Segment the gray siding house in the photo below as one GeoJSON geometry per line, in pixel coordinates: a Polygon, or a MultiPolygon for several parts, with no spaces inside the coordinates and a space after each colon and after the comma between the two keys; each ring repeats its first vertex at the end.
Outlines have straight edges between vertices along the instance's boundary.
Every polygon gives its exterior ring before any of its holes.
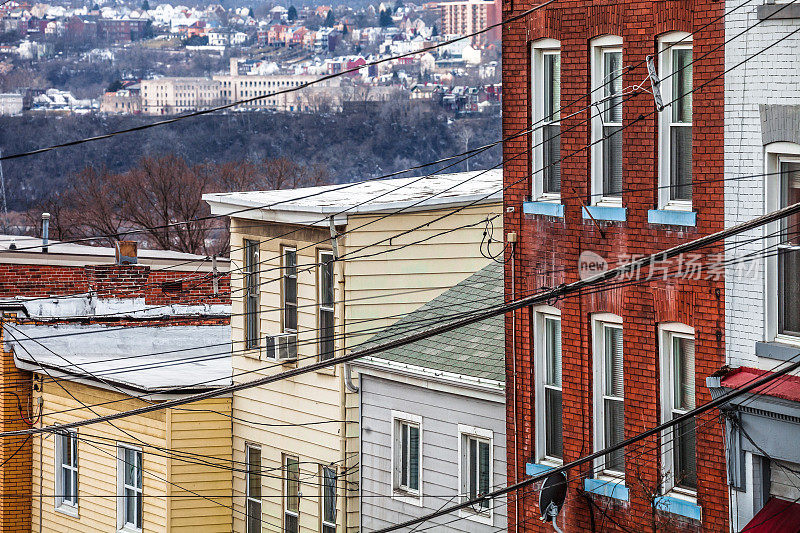
{"type": "MultiPolygon", "coordinates": [[[[359,374],[360,470],[361,531],[370,531],[429,513],[504,486],[506,482],[504,331],[503,317],[499,317],[457,329],[449,333],[358,360],[352,367],[359,374]]],[[[503,266],[493,263],[406,316],[368,341],[365,346],[401,336],[453,318],[455,314],[503,302],[503,266]]],[[[421,528],[435,527],[436,531],[497,532],[506,528],[506,500],[502,498],[426,523],[421,528]]]]}

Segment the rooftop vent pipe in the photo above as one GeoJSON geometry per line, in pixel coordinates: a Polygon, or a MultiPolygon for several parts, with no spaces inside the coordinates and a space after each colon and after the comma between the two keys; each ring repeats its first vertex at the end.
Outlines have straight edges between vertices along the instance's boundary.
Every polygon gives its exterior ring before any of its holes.
{"type": "Polygon", "coordinates": [[[49,224],[51,215],[45,211],[42,215],[42,253],[48,253],[49,233],[49,224]]]}

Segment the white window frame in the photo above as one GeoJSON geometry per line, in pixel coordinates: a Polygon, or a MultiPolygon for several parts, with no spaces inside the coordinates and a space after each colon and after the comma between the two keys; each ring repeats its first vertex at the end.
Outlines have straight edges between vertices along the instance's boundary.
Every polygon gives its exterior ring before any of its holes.
{"type": "Polygon", "coordinates": [[[532,43],[531,48],[531,84],[530,88],[533,131],[531,135],[532,151],[532,172],[533,176],[532,183],[532,198],[537,201],[544,201],[560,203],[561,199],[561,193],[544,193],[544,187],[543,183],[544,177],[543,167],[544,163],[543,129],[544,107],[544,92],[536,89],[544,86],[544,63],[543,56],[548,53],[556,53],[561,54],[561,42],[554,39],[543,39],[532,43]]]}
{"type": "MultiPolygon", "coordinates": [[[[661,419],[662,423],[671,420],[673,411],[677,410],[674,406],[674,397],[673,393],[675,381],[673,359],[673,345],[672,340],[677,337],[695,339],[695,329],[682,323],[664,323],[659,326],[659,332],[661,419]]],[[[673,434],[673,428],[668,428],[661,433],[661,453],[662,491],[686,499],[696,499],[696,491],[680,487],[675,487],[674,474],[675,470],[673,452],[673,448],[676,444],[673,434]]]]}
{"type": "MultiPolygon", "coordinates": [[[[622,207],[622,196],[604,196],[603,173],[604,160],[603,155],[603,129],[604,123],[602,110],[605,104],[604,77],[604,54],[611,52],[623,53],[623,41],[622,37],[611,35],[595,38],[591,44],[591,75],[592,101],[594,105],[590,110],[592,118],[591,123],[591,204],[596,205],[602,205],[616,207],[622,207]]],[[[621,131],[615,135],[622,135],[621,131]]],[[[619,75],[623,73],[621,68],[619,75]]],[[[622,127],[622,121],[618,125],[622,127]]]]}
{"type": "Polygon", "coordinates": [[[242,266],[244,277],[243,281],[244,299],[244,342],[246,350],[258,350],[261,345],[260,308],[260,278],[259,274],[260,268],[260,247],[258,239],[245,238],[243,241],[243,249],[242,266]],[[248,268],[248,251],[254,246],[254,253],[253,258],[255,262],[253,266],[256,270],[251,272],[248,268]],[[252,299],[255,303],[255,317],[253,320],[253,327],[250,326],[251,315],[250,310],[250,303],[252,299]],[[255,291],[255,296],[250,292],[252,287],[255,291]],[[255,286],[251,287],[251,280],[255,286]]]}
{"type": "MultiPolygon", "coordinates": [[[[473,438],[488,441],[489,447],[489,487],[491,492],[494,485],[494,436],[493,431],[488,429],[475,427],[470,425],[458,424],[458,483],[459,491],[462,495],[462,501],[466,500],[467,494],[462,491],[465,482],[464,475],[465,464],[463,464],[464,456],[464,442],[466,438],[473,438]]],[[[458,513],[460,517],[484,524],[493,525],[493,514],[494,500],[490,500],[488,509],[484,511],[478,511],[471,508],[461,509],[458,513]]]]}
{"type": "Polygon", "coordinates": [[[561,320],[561,310],[551,306],[541,306],[534,309],[534,349],[535,405],[535,413],[543,415],[535,417],[535,441],[536,451],[535,455],[537,463],[559,466],[563,463],[562,459],[546,455],[546,420],[544,414],[546,409],[545,396],[547,369],[545,338],[545,319],[554,319],[561,320]]]}
{"type": "Polygon", "coordinates": [[[317,317],[319,337],[318,346],[318,357],[320,361],[329,359],[335,356],[336,352],[336,332],[335,309],[336,287],[336,277],[334,257],[332,250],[319,250],[317,255],[318,261],[317,289],[318,303],[318,317],[317,317]],[[331,278],[333,299],[329,308],[322,304],[324,287],[322,286],[323,276],[323,256],[329,256],[332,262],[331,273],[331,278]],[[323,342],[322,315],[325,311],[332,315],[332,338],[333,348],[330,356],[326,359],[322,359],[323,353],[322,346],[323,342]]]}
{"type": "MultiPolygon", "coordinates": [[[[659,178],[658,201],[659,209],[687,211],[692,211],[692,200],[671,200],[671,179],[670,175],[671,163],[671,145],[670,128],[672,124],[672,106],[668,105],[659,114],[659,141],[658,170],[659,178]]],[[[672,89],[672,77],[664,80],[672,71],[672,58],[671,49],[687,49],[692,50],[693,46],[691,34],[684,32],[671,32],[662,36],[658,41],[659,77],[663,80],[660,86],[662,100],[666,104],[673,100],[672,89]]]]}
{"type": "MultiPolygon", "coordinates": [[[[765,201],[764,212],[768,213],[779,209],[781,201],[780,194],[780,166],[782,162],[800,162],[800,145],[790,142],[776,142],[765,146],[765,201]]],[[[764,333],[766,341],[775,341],[800,347],[800,336],[787,335],[779,333],[779,312],[778,259],[775,254],[768,254],[765,259],[765,314],[764,333]]],[[[779,233],[782,222],[776,221],[764,226],[762,230],[766,247],[776,248],[780,241],[779,233]]]]}
{"type": "Polygon", "coordinates": [[[260,463],[261,464],[263,460],[261,453],[261,446],[249,443],[245,443],[245,463],[247,467],[245,475],[245,529],[247,533],[258,533],[250,531],[249,526],[250,521],[249,508],[248,504],[252,501],[258,503],[259,511],[259,532],[263,529],[260,527],[263,515],[263,502],[262,498],[253,498],[250,493],[250,467],[250,450],[257,450],[261,458],[260,463]]]}
{"type": "Polygon", "coordinates": [[[281,246],[281,305],[282,309],[281,318],[281,323],[282,333],[296,333],[299,328],[299,286],[297,272],[298,255],[296,247],[292,246],[281,246]],[[294,278],[295,282],[295,301],[296,329],[291,329],[286,327],[287,303],[286,278],[294,278]],[[288,274],[287,262],[286,260],[288,252],[293,252],[295,259],[295,274],[292,276],[288,274]]]}
{"type": "Polygon", "coordinates": [[[302,477],[300,471],[300,459],[299,455],[288,453],[284,453],[282,456],[282,466],[283,478],[282,482],[283,490],[283,502],[282,531],[287,531],[286,526],[286,516],[288,515],[296,518],[298,525],[298,531],[302,530],[300,523],[300,504],[302,500],[301,493],[301,482],[299,481],[302,477]],[[296,459],[298,464],[298,508],[296,512],[289,509],[289,491],[288,487],[289,481],[289,472],[287,464],[289,458],[296,459]]]}
{"type": "Polygon", "coordinates": [[[326,533],[326,529],[332,528],[333,532],[335,533],[337,529],[336,523],[338,515],[338,492],[337,488],[338,472],[334,466],[326,465],[320,465],[319,471],[320,481],[320,520],[321,526],[320,530],[322,533],[326,533]],[[330,469],[334,474],[334,484],[333,488],[334,492],[333,496],[334,502],[334,522],[325,521],[325,501],[327,497],[325,493],[325,471],[330,469]]]}
{"type": "Polygon", "coordinates": [[[422,507],[423,483],[423,434],[423,420],[422,416],[412,414],[404,412],[392,410],[391,415],[391,470],[392,474],[391,481],[391,494],[393,499],[422,507]],[[419,447],[418,454],[419,476],[419,487],[416,491],[400,486],[399,477],[399,470],[400,466],[398,462],[399,453],[402,453],[400,437],[396,434],[399,423],[413,424],[417,425],[419,429],[419,447]]]}
{"type": "MultiPolygon", "coordinates": [[[[604,404],[605,390],[605,343],[604,328],[607,326],[620,328],[623,332],[623,368],[624,366],[624,334],[623,321],[620,316],[609,313],[599,313],[592,316],[593,364],[593,437],[594,451],[599,451],[605,448],[605,408],[604,404]]],[[[614,480],[624,480],[624,473],[606,470],[605,465],[605,455],[594,460],[594,466],[601,474],[597,477],[614,480]]]]}
{"type": "Polygon", "coordinates": [[[78,493],[78,446],[77,431],[72,429],[54,433],[55,439],[54,445],[55,447],[55,507],[56,511],[62,512],[74,517],[78,517],[79,500],[78,493]],[[73,479],[74,500],[66,499],[62,491],[63,481],[66,470],[73,479]],[[62,440],[64,436],[68,436],[71,442],[69,446],[73,446],[72,455],[75,465],[68,465],[64,463],[64,444],[62,440]]]}
{"type": "Polygon", "coordinates": [[[144,499],[143,495],[144,475],[144,456],[141,448],[123,443],[117,443],[117,450],[117,523],[118,531],[128,533],[140,533],[144,525],[144,499]],[[141,455],[142,471],[140,477],[142,481],[142,488],[136,487],[125,484],[124,477],[124,469],[126,464],[125,457],[125,450],[130,450],[136,452],[141,455]],[[138,528],[131,523],[126,521],[126,502],[125,489],[129,488],[142,495],[141,516],[142,528],[138,528]]]}

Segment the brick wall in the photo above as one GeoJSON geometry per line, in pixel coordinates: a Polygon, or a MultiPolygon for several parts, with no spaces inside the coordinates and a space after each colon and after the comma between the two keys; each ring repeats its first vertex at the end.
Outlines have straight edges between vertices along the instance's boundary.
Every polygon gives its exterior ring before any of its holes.
{"type": "MultiPolygon", "coordinates": [[[[696,227],[649,225],[646,212],[657,206],[657,124],[652,95],[642,94],[624,102],[623,158],[626,222],[599,222],[605,235],[581,215],[581,203],[589,203],[589,153],[584,149],[561,163],[564,219],[522,214],[522,203],[531,191],[530,137],[520,137],[504,144],[505,205],[515,210],[505,215],[504,230],[518,232],[515,294],[519,296],[578,279],[578,255],[588,249],[615,263],[620,254],[648,254],[723,228],[723,162],[723,80],[708,82],[724,69],[721,49],[694,64],[694,86],[710,82],[694,95],[693,138],[694,209],[697,213],[696,227]]],[[[592,313],[611,312],[623,317],[626,436],[632,436],[661,422],[657,334],[659,322],[677,320],[695,328],[697,404],[710,401],[704,378],[725,363],[723,280],[656,280],[555,302],[562,315],[564,461],[574,460],[594,451],[592,414],[593,380],[590,324],[592,313]]],[[[623,37],[623,65],[638,65],[623,76],[624,86],[640,82],[646,75],[644,56],[655,53],[658,35],[671,31],[697,32],[692,40],[695,60],[723,41],[722,21],[712,22],[723,13],[724,5],[710,0],[683,0],[667,2],[584,2],[556,3],[504,28],[503,131],[504,138],[525,129],[530,123],[530,43],[544,37],[561,40],[562,157],[590,144],[586,100],[571,103],[590,91],[589,41],[597,36],[616,35],[623,37]]],[[[660,459],[656,438],[646,439],[626,457],[626,483],[631,491],[629,503],[590,495],[597,507],[591,506],[582,490],[590,465],[568,472],[570,480],[567,505],[559,520],[565,519],[567,531],[618,531],[617,521],[629,530],[653,531],[658,521],[676,530],[728,531],[727,490],[721,429],[713,413],[697,420],[698,503],[702,508],[702,523],[665,513],[653,513],[646,491],[658,483],[660,459]]],[[[534,460],[535,446],[530,309],[516,313],[516,346],[507,334],[507,359],[509,482],[525,479],[525,464],[534,460]],[[516,407],[513,392],[516,373],[516,407]]],[[[509,531],[544,531],[538,519],[538,491],[524,491],[518,505],[509,497],[509,531]]],[[[529,1],[505,0],[504,18],[532,7],[529,1]]],[[[506,291],[511,298],[511,267],[507,262],[506,291]]],[[[716,245],[702,252],[717,255],[723,248],[716,245]]],[[[514,323],[507,317],[507,333],[514,323]]]]}

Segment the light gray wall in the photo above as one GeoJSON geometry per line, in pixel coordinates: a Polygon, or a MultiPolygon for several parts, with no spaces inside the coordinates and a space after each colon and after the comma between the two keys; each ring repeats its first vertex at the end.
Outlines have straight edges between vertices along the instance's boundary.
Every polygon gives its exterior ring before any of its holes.
{"type": "MultiPolygon", "coordinates": [[[[503,402],[492,402],[467,396],[471,392],[465,389],[465,396],[430,390],[404,383],[362,374],[360,379],[361,395],[361,488],[362,532],[367,533],[384,526],[397,523],[435,511],[447,504],[460,501],[455,496],[460,490],[458,483],[458,425],[463,424],[493,431],[493,488],[506,486],[505,408],[503,402]],[[392,498],[391,445],[392,410],[422,416],[422,484],[423,506],[416,506],[392,498]]],[[[477,523],[467,519],[456,520],[449,525],[445,524],[458,518],[456,513],[422,525],[421,529],[436,524],[443,524],[434,529],[438,532],[478,532],[485,533],[501,531],[506,525],[506,507],[505,498],[494,502],[493,525],[477,523]]]]}
{"type": "MultiPolygon", "coordinates": [[[[725,75],[725,226],[729,227],[766,213],[765,189],[769,180],[775,180],[777,176],[737,178],[765,173],[764,144],[775,141],[800,141],[800,132],[789,131],[797,125],[791,107],[800,104],[800,34],[794,35],[736,68],[732,67],[797,29],[800,24],[800,19],[772,19],[764,21],[735,39],[735,35],[759,22],[758,8],[764,1],[726,0],[725,38],[730,41],[725,48],[725,67],[733,69],[725,75]]],[[[726,315],[725,341],[729,363],[736,365],[759,366],[754,347],[756,342],[765,340],[765,283],[764,260],[758,260],[741,264],[739,276],[734,266],[726,269],[725,311],[726,315]]],[[[743,256],[751,252],[758,253],[765,245],[760,239],[745,245],[741,243],[765,235],[765,230],[760,228],[727,240],[728,258],[743,256]]]]}

